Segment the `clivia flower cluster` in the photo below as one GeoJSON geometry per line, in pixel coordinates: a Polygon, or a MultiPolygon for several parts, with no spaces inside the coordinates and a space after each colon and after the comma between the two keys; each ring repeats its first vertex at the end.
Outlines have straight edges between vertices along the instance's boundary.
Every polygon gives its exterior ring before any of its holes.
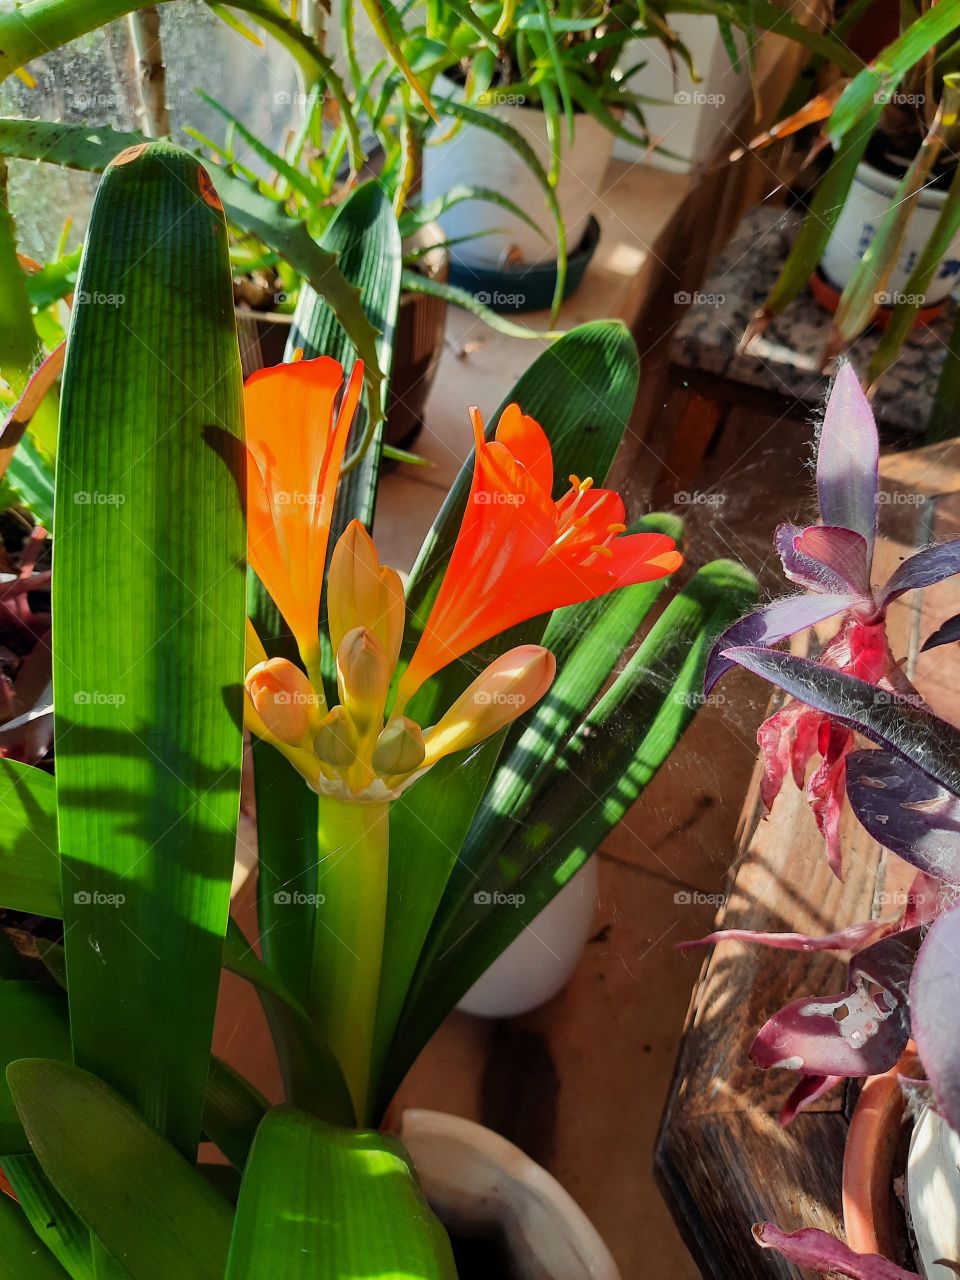
{"type": "Polygon", "coordinates": [[[539,614],[674,572],[682,559],[670,537],[653,533],[626,534],[623,502],[617,494],[574,476],[560,501],[553,500],[553,461],[548,438],[539,424],[512,404],[503,412],[493,441],[487,441],[478,410],[470,410],[477,448],[470,497],[448,567],[416,648],[405,668],[400,659],[405,620],[404,588],[397,571],[381,563],[374,542],[359,522],[351,521],[333,549],[325,578],[330,646],[335,657],[338,702],[328,707],[321,671],[319,617],[331,521],[342,460],[363,383],[359,362],[345,384],[342,366],[326,356],[260,370],[245,382],[249,560],[297,641],[304,669],[284,658],[268,658],[252,624],[248,624],[245,719],[250,730],[280,750],[318,793],[347,801],[389,802],[445,755],[477,745],[536,703],[547,692],[555,673],[554,655],[539,645],[519,645],[494,660],[432,726],[422,726],[404,712],[429,677],[504,630],[539,614]]]}

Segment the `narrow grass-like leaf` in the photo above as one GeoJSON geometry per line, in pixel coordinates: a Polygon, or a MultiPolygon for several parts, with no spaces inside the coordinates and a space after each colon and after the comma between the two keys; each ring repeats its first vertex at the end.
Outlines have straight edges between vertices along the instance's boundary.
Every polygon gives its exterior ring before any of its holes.
{"type": "Polygon", "coordinates": [[[531,798],[503,818],[510,838],[481,844],[472,851],[471,864],[458,863],[421,956],[384,1075],[381,1103],[385,1104],[420,1049],[452,1007],[503,950],[571,878],[632,805],[669,754],[697,711],[707,655],[718,633],[756,601],[754,577],[733,562],[717,561],[703,568],[666,609],[620,675],[580,725],[555,760],[536,777],[531,798]]]}
{"type": "Polygon", "coordinates": [[[40,1059],[22,1059],[6,1068],[8,1082],[34,1153],[56,1190],[133,1280],[223,1280],[232,1223],[231,1207],[171,1145],[162,1139],[123,1098],[97,1078],[69,1064],[40,1059]]]}
{"type": "MultiPolygon", "coordinates": [[[[322,249],[312,238],[305,223],[286,214],[282,206],[260,194],[253,186],[209,161],[207,166],[229,220],[242,231],[254,235],[275,251],[333,307],[364,361],[370,403],[380,405],[382,397],[380,368],[376,356],[376,332],[363,312],[358,291],[339,271],[335,255],[322,249]]],[[[89,172],[101,172],[119,153],[149,141],[141,133],[116,131],[106,126],[91,130],[86,126],[3,118],[0,122],[0,154],[25,159],[41,160],[89,172]]]]}
{"type": "Polygon", "coordinates": [[[61,897],[56,805],[56,786],[52,776],[37,768],[7,759],[0,759],[0,906],[37,915],[59,918],[61,897]]]}
{"type": "Polygon", "coordinates": [[[67,1280],[68,1274],[60,1265],[54,1256],[36,1236],[28,1219],[22,1209],[6,1196],[0,1194],[0,1280],[67,1280]]]}
{"type": "Polygon", "coordinates": [[[457,1280],[449,1241],[423,1196],[408,1157],[398,1140],[374,1131],[336,1128],[285,1106],[269,1113],[258,1132],[243,1181],[225,1280],[261,1280],[270,1275],[282,1275],[285,1280],[316,1280],[320,1277],[396,1277],[405,1280],[457,1280]]]}
{"type": "Polygon", "coordinates": [[[106,172],[95,201],[79,283],[92,302],[74,309],[64,374],[57,485],[57,568],[53,582],[56,769],[66,951],[75,1057],[136,1102],[149,1122],[191,1157],[198,1142],[234,856],[242,747],[241,710],[244,646],[244,529],[238,485],[220,452],[242,433],[241,386],[225,222],[213,185],[196,160],[164,142],[127,153],[106,172]],[[91,565],[110,566],[92,592],[91,565]]]}
{"type": "Polygon", "coordinates": [[[475,315],[491,328],[509,337],[527,340],[531,339],[552,340],[562,336],[562,331],[554,330],[541,331],[514,323],[478,300],[477,296],[467,290],[443,281],[434,280],[408,268],[404,268],[402,279],[404,290],[440,298],[475,315]]]}
{"type": "Polygon", "coordinates": [[[445,212],[457,204],[467,200],[476,200],[495,204],[507,210],[523,221],[543,238],[543,230],[526,211],[504,193],[492,188],[470,184],[457,184],[433,200],[404,211],[399,220],[400,232],[403,237],[410,235],[426,223],[437,219],[445,212]]]}
{"type": "Polygon", "coordinates": [[[888,101],[903,77],[935,45],[960,27],[960,0],[942,0],[912,22],[900,36],[886,48],[848,84],[832,113],[826,128],[827,136],[836,141],[840,140],[868,114],[872,114],[873,103],[888,101]]]}
{"type": "MultiPolygon", "coordinates": [[[[0,1065],[3,1069],[18,1058],[40,1056],[68,1060],[70,1056],[70,1038],[65,994],[56,986],[28,980],[22,981],[0,980],[0,1065]]],[[[21,1124],[5,1081],[0,1083],[0,1158],[28,1153],[29,1149],[21,1124]]]]}
{"type": "Polygon", "coordinates": [[[556,193],[543,166],[528,142],[518,130],[492,113],[450,98],[438,98],[436,106],[441,115],[445,114],[488,131],[500,137],[523,161],[533,175],[544,194],[546,204],[554,220],[557,237],[557,277],[551,312],[551,324],[555,322],[565,290],[567,263],[567,250],[565,226],[556,193]]]}

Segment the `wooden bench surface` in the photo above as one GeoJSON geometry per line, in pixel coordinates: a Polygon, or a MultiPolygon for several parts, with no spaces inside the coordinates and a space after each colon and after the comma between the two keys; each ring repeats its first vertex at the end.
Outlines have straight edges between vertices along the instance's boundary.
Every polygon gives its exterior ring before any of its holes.
{"type": "MultiPolygon", "coordinates": [[[[857,1085],[836,1089],[784,1130],[776,1117],[798,1077],[787,1071],[760,1072],[746,1056],[755,1031],[779,1008],[800,995],[844,989],[847,953],[805,954],[729,942],[708,952],[691,1001],[680,1052],[655,1151],[655,1173],[678,1225],[704,1276],[721,1280],[812,1275],[753,1245],[750,1224],[769,1219],[789,1230],[814,1226],[839,1234],[841,1174],[846,1128],[857,1085]]],[[[739,851],[717,927],[826,933],[872,915],[892,916],[913,872],[870,840],[847,807],[842,820],[845,880],[837,880],[827,866],[821,839],[802,793],[788,779],[770,817],[764,819],[759,800],[759,763],[741,817],[739,851]]],[[[930,542],[960,537],[960,444],[951,442],[883,458],[881,524],[874,581],[882,581],[906,555],[930,542]]],[[[947,646],[919,656],[921,641],[960,605],[955,581],[901,598],[889,609],[888,628],[895,655],[908,654],[910,675],[941,716],[960,722],[960,646],[947,646]]]]}

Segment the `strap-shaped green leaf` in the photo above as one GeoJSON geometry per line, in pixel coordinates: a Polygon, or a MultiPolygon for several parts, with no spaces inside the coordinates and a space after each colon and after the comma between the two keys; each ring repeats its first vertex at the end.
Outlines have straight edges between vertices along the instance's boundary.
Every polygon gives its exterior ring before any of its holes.
{"type": "Polygon", "coordinates": [[[93,1262],[89,1230],[53,1187],[35,1156],[27,1155],[4,1158],[3,1169],[36,1236],[58,1261],[73,1280],[99,1280],[93,1262]]]}
{"type": "Polygon", "coordinates": [[[59,919],[61,897],[56,808],[56,787],[53,777],[38,768],[7,759],[0,759],[0,905],[7,908],[59,919]]]}
{"type": "Polygon", "coordinates": [[[222,1280],[232,1225],[231,1207],[171,1145],[162,1139],[121,1096],[94,1076],[69,1064],[41,1059],[23,1059],[7,1067],[7,1079],[32,1148],[50,1182],[97,1239],[99,1245],[136,1280],[222,1280]]]}
{"type": "Polygon", "coordinates": [[[244,532],[240,489],[227,461],[242,433],[241,386],[225,219],[209,178],[194,158],[164,142],[128,152],[109,168],[95,197],[64,369],[57,483],[57,567],[53,582],[56,770],[66,952],[75,1057],[134,1101],[153,1125],[191,1157],[198,1141],[234,858],[242,749],[241,709],[244,647],[244,532]],[[91,589],[91,566],[102,566],[96,591],[91,589]]]}
{"type": "Polygon", "coordinates": [[[437,1025],[488,966],[572,877],[639,796],[689,724],[700,702],[705,661],[716,635],[756,601],[756,583],[751,574],[730,561],[717,561],[703,568],[665,610],[616,681],[587,716],[550,767],[541,771],[528,802],[503,818],[511,837],[473,848],[470,867],[458,864],[437,920],[422,953],[384,1075],[382,1102],[386,1100],[437,1025]]]}
{"type": "Polygon", "coordinates": [[[257,1128],[268,1108],[267,1100],[229,1065],[215,1057],[211,1057],[203,1117],[203,1130],[207,1138],[215,1143],[237,1169],[243,1169],[257,1128]]]}
{"type": "MultiPolygon", "coordinates": [[[[70,1058],[70,1039],[65,995],[57,986],[28,980],[0,980],[0,1067],[5,1069],[8,1064],[22,1057],[47,1057],[65,1059],[70,1058]]],[[[4,1080],[0,1085],[0,1158],[27,1153],[29,1148],[9,1091],[4,1080]]]]}
{"type": "Polygon", "coordinates": [[[276,1275],[288,1280],[317,1280],[321,1277],[396,1277],[405,1280],[457,1280],[447,1236],[424,1199],[410,1161],[399,1142],[378,1132],[331,1127],[303,1112],[283,1107],[270,1112],[258,1131],[244,1177],[230,1250],[226,1280],[259,1280],[276,1275]]]}
{"type": "Polygon", "coordinates": [[[0,1195],[0,1280],[66,1280],[68,1274],[60,1265],[54,1256],[36,1236],[23,1210],[6,1196],[0,1195]]]}

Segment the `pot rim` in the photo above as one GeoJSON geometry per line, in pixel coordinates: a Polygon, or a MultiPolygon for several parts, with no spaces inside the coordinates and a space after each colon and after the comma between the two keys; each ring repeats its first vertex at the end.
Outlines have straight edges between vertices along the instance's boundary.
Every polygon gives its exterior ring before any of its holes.
{"type": "MultiPolygon", "coordinates": [[[[399,1135],[401,1141],[415,1145],[417,1136],[440,1139],[466,1148],[483,1158],[503,1174],[504,1180],[521,1184],[556,1215],[559,1226],[577,1241],[580,1250],[589,1260],[589,1271],[585,1280],[623,1280],[606,1243],[578,1203],[549,1172],[506,1138],[481,1124],[456,1115],[422,1108],[406,1108],[400,1116],[399,1135]]],[[[417,1170],[423,1182],[427,1181],[426,1170],[417,1170]]],[[[416,1156],[411,1149],[415,1167],[416,1156]]]]}
{"type": "Polygon", "coordinates": [[[850,1122],[844,1153],[842,1180],[842,1205],[844,1228],[848,1245],[857,1252],[879,1254],[889,1258],[893,1250],[893,1232],[887,1211],[900,1126],[906,1107],[906,1100],[899,1082],[901,1076],[916,1077],[923,1072],[914,1043],[910,1041],[896,1064],[885,1073],[866,1078],[850,1122]]]}

